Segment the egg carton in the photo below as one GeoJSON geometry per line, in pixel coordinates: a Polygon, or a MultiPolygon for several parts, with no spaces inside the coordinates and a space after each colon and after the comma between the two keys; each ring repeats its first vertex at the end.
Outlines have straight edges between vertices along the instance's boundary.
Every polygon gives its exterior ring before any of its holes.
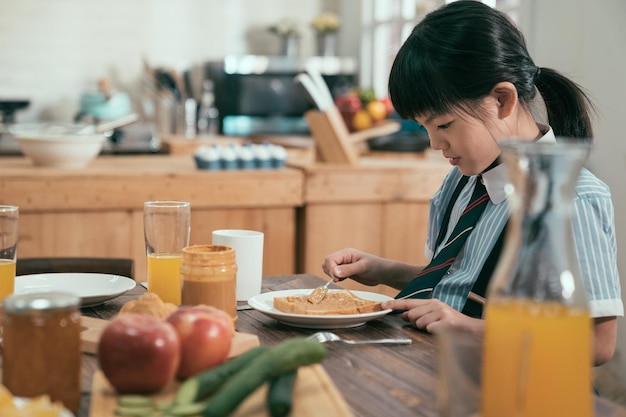
{"type": "Polygon", "coordinates": [[[203,145],[197,148],[193,156],[198,169],[209,170],[243,170],[266,169],[275,169],[284,167],[287,159],[287,153],[284,147],[268,143],[259,144],[247,143],[245,144],[232,144],[224,146],[215,144],[210,146],[203,145]]]}

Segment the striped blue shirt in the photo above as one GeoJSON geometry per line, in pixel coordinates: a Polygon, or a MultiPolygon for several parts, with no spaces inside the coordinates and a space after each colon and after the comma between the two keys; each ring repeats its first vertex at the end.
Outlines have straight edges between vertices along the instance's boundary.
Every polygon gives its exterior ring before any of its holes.
{"type": "MultiPolygon", "coordinates": [[[[610,191],[607,185],[586,169],[583,169],[576,185],[573,218],[573,234],[591,317],[624,316],[624,310],[621,298],[619,274],[617,268],[617,249],[614,225],[614,212],[610,191]]],[[[491,170],[483,177],[491,200],[452,266],[433,291],[433,296],[448,304],[457,310],[462,310],[468,295],[494,245],[501,233],[509,217],[509,211],[504,192],[507,177],[502,165],[491,170]]],[[[431,259],[436,250],[435,245],[441,222],[447,205],[462,174],[457,168],[453,168],[444,180],[440,188],[433,196],[430,203],[430,213],[425,253],[427,259],[431,259]]],[[[456,224],[463,210],[467,205],[478,177],[471,178],[458,197],[450,215],[450,225],[456,224]]],[[[541,141],[555,141],[551,128],[541,141]]],[[[448,227],[449,234],[453,227],[448,227]]]]}

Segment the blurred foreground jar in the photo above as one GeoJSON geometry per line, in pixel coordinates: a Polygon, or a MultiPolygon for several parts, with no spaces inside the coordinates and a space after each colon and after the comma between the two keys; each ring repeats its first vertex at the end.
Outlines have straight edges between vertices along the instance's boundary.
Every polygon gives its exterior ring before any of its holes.
{"type": "Polygon", "coordinates": [[[575,185],[590,149],[587,143],[566,142],[557,143],[525,142],[508,141],[502,144],[502,157],[507,168],[509,183],[508,190],[511,215],[508,226],[504,249],[490,285],[485,315],[485,331],[482,382],[481,417],[512,417],[549,416],[588,417],[593,415],[592,390],[592,326],[574,245],[571,217],[575,185]]]}
{"type": "Polygon", "coordinates": [[[237,319],[236,303],[236,279],[237,267],[235,259],[235,250],[228,246],[216,245],[195,245],[183,248],[181,265],[182,295],[182,305],[194,305],[203,304],[215,307],[223,310],[235,320],[237,319]]]}
{"type": "Polygon", "coordinates": [[[61,401],[65,407],[74,412],[78,409],[80,401],[80,368],[81,360],[80,337],[81,328],[79,307],[80,299],[74,295],[63,293],[47,292],[49,293],[11,295],[3,301],[3,319],[2,381],[13,395],[21,397],[33,397],[48,394],[53,401],[61,401]]]}

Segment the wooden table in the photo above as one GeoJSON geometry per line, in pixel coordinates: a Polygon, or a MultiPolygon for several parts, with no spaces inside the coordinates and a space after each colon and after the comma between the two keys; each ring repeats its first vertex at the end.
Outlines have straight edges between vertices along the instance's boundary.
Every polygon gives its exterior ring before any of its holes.
{"type": "MultiPolygon", "coordinates": [[[[328,357],[323,361],[323,366],[345,398],[355,416],[412,416],[437,417],[436,402],[436,345],[434,336],[414,329],[401,320],[398,315],[388,315],[357,328],[336,330],[339,335],[353,338],[410,337],[414,343],[404,346],[363,346],[357,347],[340,344],[328,344],[328,357]]],[[[309,335],[315,330],[295,328],[283,325],[255,310],[239,311],[237,331],[257,334],[262,345],[271,346],[288,337],[309,335]]],[[[263,291],[271,291],[302,288],[314,288],[324,281],[310,274],[264,277],[263,291]]],[[[103,305],[83,310],[83,314],[93,317],[110,318],[115,314],[124,302],[137,297],[144,292],[143,287],[138,286],[133,290],[103,305]]],[[[88,417],[92,375],[97,368],[96,356],[85,354],[83,362],[83,394],[80,409],[75,417],[88,417]]],[[[611,417],[626,416],[626,410],[605,400],[596,398],[596,417],[611,417]]]]}

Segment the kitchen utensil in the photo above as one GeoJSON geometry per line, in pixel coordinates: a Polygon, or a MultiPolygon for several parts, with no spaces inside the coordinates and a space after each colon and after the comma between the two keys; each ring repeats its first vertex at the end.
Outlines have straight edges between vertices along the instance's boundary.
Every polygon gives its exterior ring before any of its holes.
{"type": "Polygon", "coordinates": [[[35,292],[57,292],[70,293],[79,297],[81,301],[81,307],[91,307],[99,305],[131,290],[136,286],[136,282],[130,278],[111,274],[97,273],[61,272],[57,273],[35,273],[16,277],[15,282],[15,294],[25,294],[35,292]]]}
{"type": "Polygon", "coordinates": [[[170,302],[177,305],[181,305],[182,261],[182,250],[189,245],[190,225],[190,205],[189,201],[164,200],[144,201],[143,219],[145,242],[147,258],[147,274],[150,291],[156,293],[165,302],[170,302]]]}
{"type": "Polygon", "coordinates": [[[333,342],[337,341],[340,342],[353,345],[368,344],[399,344],[404,345],[411,344],[412,340],[408,338],[389,338],[373,339],[357,340],[345,339],[332,332],[323,331],[315,333],[306,338],[309,340],[316,341],[320,343],[333,342]]]}
{"type": "Polygon", "coordinates": [[[83,127],[78,130],[77,134],[100,134],[121,127],[137,122],[139,120],[139,116],[135,113],[130,114],[113,120],[104,122],[96,124],[90,124],[83,127]]]}
{"type": "Polygon", "coordinates": [[[99,123],[95,128],[96,133],[101,133],[121,127],[137,122],[139,120],[139,116],[134,113],[128,115],[111,121],[99,123]]]}
{"type": "Polygon", "coordinates": [[[328,291],[329,285],[331,284],[332,280],[333,279],[329,280],[322,286],[315,288],[308,298],[308,301],[314,304],[319,304],[326,295],[328,291]]]}
{"type": "Polygon", "coordinates": [[[326,105],[330,107],[334,106],[334,100],[331,92],[327,84],[324,80],[321,73],[317,67],[313,65],[310,61],[306,66],[306,70],[316,86],[326,105]]]}
{"type": "Polygon", "coordinates": [[[324,96],[313,80],[307,73],[301,73],[295,76],[295,80],[301,83],[319,110],[323,111],[333,106],[332,101],[330,104],[324,96]]]}
{"type": "Polygon", "coordinates": [[[236,281],[236,297],[237,301],[247,301],[252,297],[261,293],[263,269],[263,259],[264,233],[260,231],[235,229],[223,229],[212,231],[212,243],[215,245],[222,245],[230,247],[235,250],[237,264],[236,281]]]}
{"type": "Polygon", "coordinates": [[[104,134],[92,132],[88,133],[80,133],[84,126],[73,124],[66,125],[60,124],[22,124],[10,126],[9,130],[17,139],[22,153],[30,159],[35,166],[42,166],[75,169],[83,168],[100,153],[106,138],[104,134]]]}

